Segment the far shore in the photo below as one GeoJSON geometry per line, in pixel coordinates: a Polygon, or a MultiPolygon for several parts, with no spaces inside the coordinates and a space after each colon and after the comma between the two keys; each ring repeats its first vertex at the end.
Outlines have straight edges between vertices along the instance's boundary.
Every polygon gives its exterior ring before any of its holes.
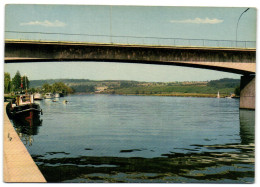
{"type": "MultiPolygon", "coordinates": [[[[92,93],[81,92],[77,92],[72,94],[73,95],[83,95],[88,94],[93,95],[97,94],[98,95],[117,95],[134,96],[162,96],[183,97],[202,97],[215,98],[217,97],[216,94],[210,94],[194,93],[173,93],[151,94],[134,94],[118,93],[113,94],[111,93],[92,93]]],[[[229,97],[225,94],[220,94],[220,97],[223,98],[229,97]]],[[[231,97],[234,98],[239,98],[239,96],[234,96],[236,97],[231,97]]]]}
{"type": "MultiPolygon", "coordinates": [[[[117,93],[114,94],[110,93],[95,93],[79,92],[75,92],[67,95],[114,95],[137,96],[161,96],[178,97],[200,97],[215,98],[217,97],[216,94],[212,94],[194,93],[170,93],[152,94],[135,94],[117,93]]],[[[12,99],[16,97],[13,95],[8,94],[4,94],[4,98],[7,99],[12,99]]],[[[220,94],[220,98],[224,98],[229,97],[225,94],[220,94]]],[[[239,98],[239,96],[235,96],[231,98],[239,98]]]]}

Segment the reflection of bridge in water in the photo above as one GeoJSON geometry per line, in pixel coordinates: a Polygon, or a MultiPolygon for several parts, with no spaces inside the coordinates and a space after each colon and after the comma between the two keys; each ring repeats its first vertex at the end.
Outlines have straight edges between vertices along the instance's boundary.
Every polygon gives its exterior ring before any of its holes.
{"type": "MultiPolygon", "coordinates": [[[[28,36],[19,40],[6,39],[5,44],[5,63],[20,62],[44,62],[67,61],[96,61],[109,62],[136,63],[183,66],[207,69],[235,73],[243,75],[241,78],[241,85],[240,108],[255,109],[255,84],[256,62],[256,55],[255,42],[249,41],[213,40],[206,40],[171,38],[142,37],[124,36],[94,35],[55,33],[51,33],[19,32],[28,36]],[[68,37],[72,37],[73,41],[60,41],[60,37],[64,38],[68,37]],[[39,41],[39,38],[45,38],[45,41],[39,41]]],[[[18,32],[8,30],[6,33],[10,37],[18,32]]]]}
{"type": "Polygon", "coordinates": [[[241,110],[239,111],[240,119],[240,130],[241,144],[247,145],[248,144],[253,143],[254,145],[255,141],[255,113],[254,111],[246,110],[241,110]]]}

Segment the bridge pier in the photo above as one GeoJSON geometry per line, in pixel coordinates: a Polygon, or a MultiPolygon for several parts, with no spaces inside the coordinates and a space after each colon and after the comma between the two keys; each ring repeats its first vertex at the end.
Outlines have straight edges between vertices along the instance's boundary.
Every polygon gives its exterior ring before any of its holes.
{"type": "Polygon", "coordinates": [[[240,109],[248,109],[255,110],[255,75],[245,75],[241,77],[240,86],[240,109]]]}

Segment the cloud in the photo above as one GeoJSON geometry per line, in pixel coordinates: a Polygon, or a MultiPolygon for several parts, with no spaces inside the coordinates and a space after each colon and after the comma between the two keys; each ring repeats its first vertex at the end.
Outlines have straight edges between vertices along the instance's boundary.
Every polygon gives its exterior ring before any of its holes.
{"type": "Polygon", "coordinates": [[[53,21],[53,22],[46,20],[44,21],[31,21],[26,23],[22,23],[19,25],[23,26],[32,25],[30,26],[35,26],[39,25],[37,26],[52,27],[62,27],[66,26],[66,24],[58,20],[53,21]]]}
{"type": "Polygon", "coordinates": [[[207,18],[202,19],[202,18],[189,19],[183,20],[172,20],[169,22],[174,23],[186,23],[201,24],[216,24],[224,22],[222,21],[224,20],[217,19],[215,18],[211,19],[207,17],[207,18]]]}

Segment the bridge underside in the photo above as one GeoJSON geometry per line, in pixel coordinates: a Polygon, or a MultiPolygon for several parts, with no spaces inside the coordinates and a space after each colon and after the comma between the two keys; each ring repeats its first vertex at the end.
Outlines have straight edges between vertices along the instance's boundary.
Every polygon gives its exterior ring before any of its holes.
{"type": "Polygon", "coordinates": [[[78,61],[95,62],[113,62],[128,63],[145,64],[166,65],[180,66],[197,68],[213,70],[219,71],[247,75],[245,74],[250,74],[254,73],[256,68],[256,64],[254,63],[242,63],[236,62],[238,63],[230,62],[197,62],[175,61],[151,61],[137,60],[139,61],[133,60],[128,60],[106,59],[84,59],[80,58],[80,59],[75,58],[71,59],[70,58],[62,59],[55,59],[35,58],[5,58],[5,62],[8,63],[39,62],[74,62],[78,61]]]}
{"type": "Polygon", "coordinates": [[[44,42],[20,41],[10,41],[5,43],[5,63],[20,62],[43,62],[66,61],[91,61],[114,62],[137,63],[168,65],[173,65],[191,67],[208,69],[234,73],[241,74],[248,74],[255,73],[255,49],[241,49],[219,48],[180,47],[160,46],[121,45],[111,44],[99,44],[77,43],[44,42]]]}

